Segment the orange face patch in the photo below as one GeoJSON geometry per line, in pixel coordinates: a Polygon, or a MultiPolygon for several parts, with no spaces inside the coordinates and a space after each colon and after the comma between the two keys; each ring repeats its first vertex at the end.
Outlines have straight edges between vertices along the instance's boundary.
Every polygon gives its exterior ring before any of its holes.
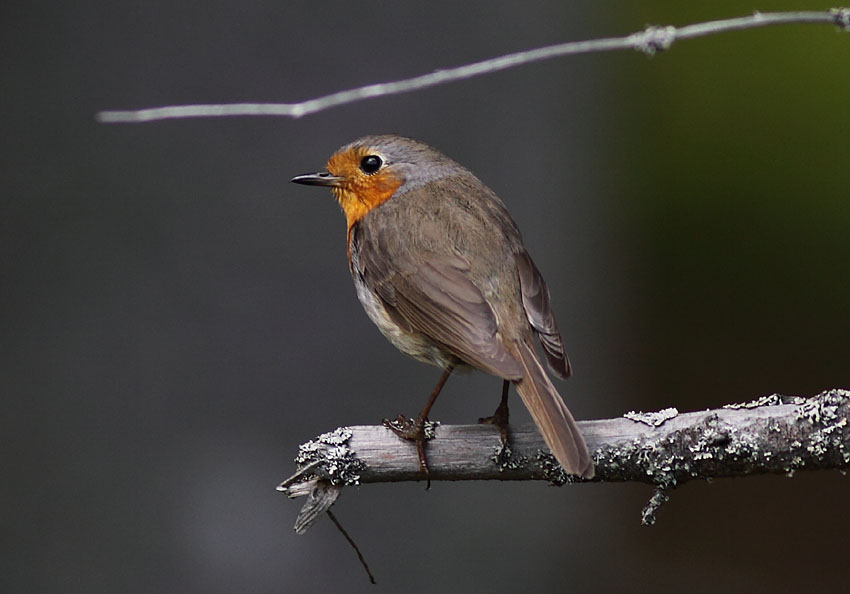
{"type": "Polygon", "coordinates": [[[365,147],[356,147],[334,154],[327,163],[327,172],[344,180],[336,186],[331,188],[345,215],[349,229],[371,210],[390,198],[402,183],[401,179],[383,169],[371,174],[365,173],[361,168],[361,163],[363,158],[377,153],[365,147]]]}

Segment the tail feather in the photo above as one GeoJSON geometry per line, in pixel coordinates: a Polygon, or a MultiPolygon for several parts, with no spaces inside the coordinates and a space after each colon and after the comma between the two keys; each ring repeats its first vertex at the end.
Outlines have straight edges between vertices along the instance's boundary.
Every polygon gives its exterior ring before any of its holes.
{"type": "Polygon", "coordinates": [[[519,343],[517,355],[524,371],[523,378],[514,382],[516,389],[553,455],[566,472],[586,478],[592,478],[594,474],[594,466],[584,440],[571,414],[546,373],[532,347],[524,343],[519,343]]]}

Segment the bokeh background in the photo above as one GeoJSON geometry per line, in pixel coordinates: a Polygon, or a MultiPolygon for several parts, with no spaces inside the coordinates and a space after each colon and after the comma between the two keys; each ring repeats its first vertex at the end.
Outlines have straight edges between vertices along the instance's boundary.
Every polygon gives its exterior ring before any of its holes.
{"type": "MultiPolygon", "coordinates": [[[[291,176],[320,169],[336,147],[365,133],[398,132],[425,140],[472,169],[506,201],[549,284],[576,371],[561,391],[578,418],[602,418],[671,406],[691,411],[773,393],[809,395],[850,382],[850,37],[829,26],[791,26],[727,34],[680,43],[664,55],[600,54],[554,60],[425,91],[350,105],[305,118],[204,120],[109,126],[94,122],[96,110],[199,102],[292,101],[556,42],[628,34],[650,23],[679,25],[762,10],[829,7],[811,2],[611,3],[529,0],[522,3],[244,1],[123,3],[84,0],[70,3],[4,3],[0,9],[2,195],[0,199],[0,382],[2,386],[0,512],[0,591],[13,592],[346,592],[543,591],[835,592],[847,587],[850,480],[836,472],[692,483],[674,493],[652,529],[638,525],[650,489],[642,485],[447,484],[366,486],[345,491],[334,509],[370,561],[380,585],[369,586],[351,550],[327,520],[299,538],[290,530],[301,502],[287,501],[273,487],[291,473],[298,444],[338,425],[375,423],[384,416],[418,411],[438,372],[398,354],[368,321],[355,297],[346,266],[343,220],[328,192],[289,184],[291,176]]],[[[470,422],[494,408],[500,383],[479,373],[452,378],[433,415],[444,422],[470,422]]],[[[515,401],[515,420],[529,421],[515,401]]]]}

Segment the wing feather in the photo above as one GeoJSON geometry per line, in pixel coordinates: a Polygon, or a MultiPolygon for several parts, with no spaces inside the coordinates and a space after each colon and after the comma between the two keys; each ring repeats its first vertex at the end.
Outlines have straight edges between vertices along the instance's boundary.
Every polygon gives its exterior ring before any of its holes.
{"type": "Polygon", "coordinates": [[[526,252],[523,251],[514,255],[519,276],[523,305],[528,319],[535,331],[542,346],[548,363],[553,372],[563,379],[568,378],[571,374],[571,367],[565,349],[564,344],[551,307],[549,290],[537,267],[526,252]]]}

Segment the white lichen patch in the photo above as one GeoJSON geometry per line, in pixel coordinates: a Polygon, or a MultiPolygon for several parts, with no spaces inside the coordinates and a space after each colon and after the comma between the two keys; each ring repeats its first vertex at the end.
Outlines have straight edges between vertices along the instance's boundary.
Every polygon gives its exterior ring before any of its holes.
{"type": "MultiPolygon", "coordinates": [[[[791,475],[795,470],[826,468],[843,468],[850,460],[850,390],[830,390],[809,399],[772,395],[762,397],[750,403],[728,406],[726,410],[715,411],[701,415],[701,419],[679,427],[681,414],[675,425],[659,423],[658,427],[637,437],[597,449],[595,456],[600,480],[622,480],[626,477],[643,477],[638,479],[665,488],[679,485],[692,478],[708,478],[714,476],[735,476],[766,472],[779,472],[791,475]],[[784,405],[784,409],[772,408],[778,405],[784,405]]],[[[648,424],[653,423],[639,412],[626,417],[648,424]]],[[[700,413],[687,413],[689,417],[700,413]]]]}
{"type": "Polygon", "coordinates": [[[785,396],[775,393],[769,395],[765,395],[749,402],[728,404],[723,406],[724,409],[751,409],[766,406],[777,406],[787,404],[803,404],[807,399],[796,396],[785,396]]]}
{"type": "Polygon", "coordinates": [[[551,484],[557,486],[561,486],[566,483],[575,482],[575,477],[567,473],[560,465],[551,453],[538,449],[535,461],[537,467],[541,470],[545,478],[551,484]]]}
{"type": "Polygon", "coordinates": [[[645,526],[651,526],[655,524],[656,520],[656,515],[661,506],[665,504],[669,500],[669,496],[664,488],[657,488],[654,492],[641,514],[641,524],[645,526]]]}
{"type": "Polygon", "coordinates": [[[843,417],[836,423],[828,426],[823,429],[822,428],[822,432],[827,435],[837,430],[842,429],[847,426],[849,420],[845,417],[843,417]]]}
{"type": "Polygon", "coordinates": [[[805,449],[814,460],[826,459],[831,454],[845,464],[850,462],[850,439],[848,439],[848,419],[847,412],[850,399],[850,392],[843,390],[828,390],[804,403],[797,412],[796,421],[801,430],[808,433],[808,438],[805,445],[805,449]]]}
{"type": "Polygon", "coordinates": [[[321,473],[335,485],[354,485],[359,484],[360,477],[359,472],[363,470],[364,464],[358,459],[348,445],[353,432],[347,427],[341,427],[331,432],[325,433],[310,441],[299,446],[299,452],[295,459],[299,467],[318,462],[317,468],[321,469],[321,473]]]}
{"type": "Polygon", "coordinates": [[[525,468],[528,463],[528,459],[524,456],[515,454],[509,444],[500,444],[493,448],[494,452],[490,459],[498,466],[500,472],[519,470],[525,468]]]}
{"type": "Polygon", "coordinates": [[[433,439],[436,435],[436,431],[441,422],[437,421],[432,421],[428,420],[424,422],[423,429],[425,439],[428,440],[433,439]]]}
{"type": "Polygon", "coordinates": [[[622,416],[625,418],[637,422],[643,423],[652,427],[658,427],[668,420],[677,417],[679,412],[675,407],[671,407],[655,412],[643,412],[629,411],[622,416]]]}

